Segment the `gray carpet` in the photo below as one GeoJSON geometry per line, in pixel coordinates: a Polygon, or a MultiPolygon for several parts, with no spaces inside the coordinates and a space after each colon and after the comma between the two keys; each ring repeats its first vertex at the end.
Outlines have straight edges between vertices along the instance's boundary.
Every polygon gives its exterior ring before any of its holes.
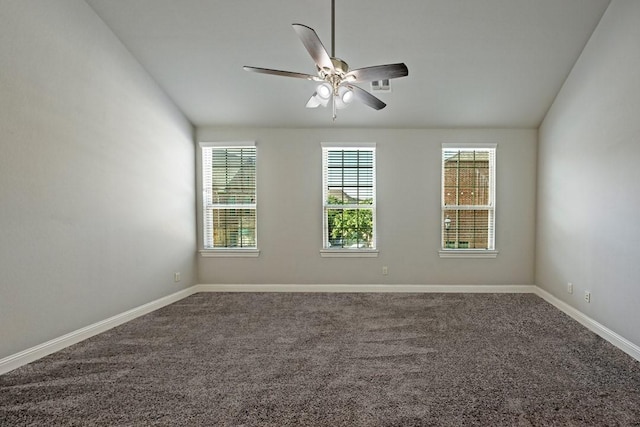
{"type": "Polygon", "coordinates": [[[640,363],[625,354],[532,294],[375,294],[199,293],[0,377],[0,425],[16,425],[317,426],[425,426],[429,425],[532,426],[640,426],[640,363]]]}

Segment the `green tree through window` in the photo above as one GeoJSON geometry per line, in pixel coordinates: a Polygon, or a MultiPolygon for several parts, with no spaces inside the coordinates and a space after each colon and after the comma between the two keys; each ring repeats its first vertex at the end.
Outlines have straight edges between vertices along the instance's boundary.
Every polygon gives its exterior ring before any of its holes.
{"type": "Polygon", "coordinates": [[[342,248],[355,249],[375,249],[375,144],[363,144],[352,146],[346,146],[330,144],[323,145],[323,195],[324,217],[324,249],[342,248]]]}
{"type": "MultiPolygon", "coordinates": [[[[332,209],[327,212],[328,217],[329,239],[332,246],[347,247],[369,247],[371,241],[373,236],[373,217],[371,209],[332,209]]],[[[329,196],[329,205],[336,205],[342,204],[341,200],[334,196],[329,196]]]]}

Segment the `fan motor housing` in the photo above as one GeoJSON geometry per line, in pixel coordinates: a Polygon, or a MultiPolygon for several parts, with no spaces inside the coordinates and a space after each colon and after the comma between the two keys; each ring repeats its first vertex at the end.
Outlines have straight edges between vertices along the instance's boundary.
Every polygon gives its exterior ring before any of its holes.
{"type": "Polygon", "coordinates": [[[336,73],[342,76],[348,72],[349,68],[347,63],[341,59],[337,58],[331,58],[332,63],[336,71],[336,73]]]}
{"type": "Polygon", "coordinates": [[[337,58],[331,58],[331,60],[334,70],[331,70],[327,67],[319,68],[319,75],[323,80],[332,81],[332,76],[337,76],[340,82],[348,72],[349,68],[348,64],[344,60],[337,58]]]}

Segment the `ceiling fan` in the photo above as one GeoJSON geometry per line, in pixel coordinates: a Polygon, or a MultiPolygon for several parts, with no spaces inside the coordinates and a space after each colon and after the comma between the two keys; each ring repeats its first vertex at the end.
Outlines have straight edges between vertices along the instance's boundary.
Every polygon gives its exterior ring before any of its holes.
{"type": "Polygon", "coordinates": [[[247,71],[280,76],[299,78],[319,82],[318,86],[306,105],[307,108],[316,108],[321,105],[326,107],[331,100],[334,122],[337,116],[336,109],[344,108],[355,99],[377,110],[383,109],[387,105],[375,96],[354,84],[359,83],[384,80],[408,76],[408,67],[403,63],[380,65],[350,70],[347,63],[341,59],[335,57],[335,0],[331,0],[331,7],[332,18],[331,22],[332,40],[330,57],[315,31],[310,27],[300,24],[291,24],[317,66],[317,75],[247,66],[242,67],[247,71]]]}

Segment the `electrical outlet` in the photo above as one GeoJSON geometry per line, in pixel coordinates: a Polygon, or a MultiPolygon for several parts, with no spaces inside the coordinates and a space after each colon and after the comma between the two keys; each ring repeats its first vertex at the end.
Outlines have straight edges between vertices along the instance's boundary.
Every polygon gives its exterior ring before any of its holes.
{"type": "Polygon", "coordinates": [[[573,284],[570,282],[568,282],[567,285],[567,291],[569,294],[573,294],[573,284]]]}
{"type": "Polygon", "coordinates": [[[181,281],[181,273],[179,272],[174,272],[174,282],[176,282],[176,283],[181,281]]]}
{"type": "Polygon", "coordinates": [[[388,268],[387,266],[383,266],[382,269],[382,274],[384,275],[388,275],[388,268]]]}
{"type": "Polygon", "coordinates": [[[584,298],[585,302],[590,303],[591,301],[591,295],[590,291],[585,291],[584,294],[584,298]]]}

